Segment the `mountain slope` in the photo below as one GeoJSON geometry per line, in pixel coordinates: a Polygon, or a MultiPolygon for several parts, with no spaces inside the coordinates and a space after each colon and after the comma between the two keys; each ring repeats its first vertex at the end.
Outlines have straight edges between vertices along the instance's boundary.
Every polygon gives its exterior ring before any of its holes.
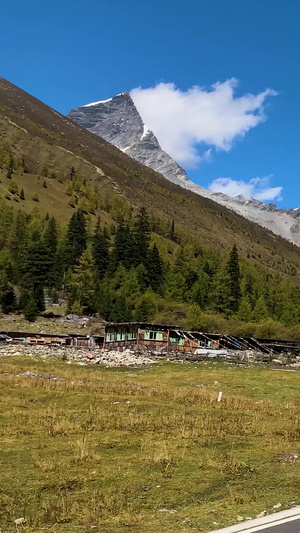
{"type": "MultiPolygon", "coordinates": [[[[221,252],[229,250],[236,242],[241,254],[256,264],[261,264],[273,271],[281,272],[295,281],[299,279],[300,269],[300,261],[299,250],[291,244],[211,200],[183,188],[167,180],[161,175],[135,161],[101,138],[89,132],[7,81],[0,78],[0,135],[2,139],[7,139],[25,161],[28,171],[17,176],[20,186],[24,187],[26,199],[27,179],[31,180],[32,191],[37,190],[43,193],[43,212],[54,212],[57,207],[53,199],[57,193],[61,207],[59,213],[62,220],[67,220],[72,212],[64,186],[63,175],[72,165],[85,177],[88,188],[96,187],[101,201],[95,213],[111,221],[114,215],[103,207],[108,197],[122,210],[130,206],[134,209],[144,204],[154,221],[167,228],[175,219],[176,228],[181,237],[183,243],[196,243],[202,246],[213,246],[221,252]],[[48,165],[48,176],[55,175],[53,182],[56,192],[52,191],[50,199],[50,188],[44,189],[38,179],[41,161],[48,165]]],[[[22,209],[32,208],[27,199],[22,205],[22,209]]],[[[20,208],[20,203],[10,202],[15,208],[20,208]]]]}
{"type": "Polygon", "coordinates": [[[300,209],[277,209],[274,204],[266,204],[252,199],[248,200],[240,197],[230,197],[224,194],[213,193],[192,182],[187,176],[184,170],[167,154],[161,148],[157,139],[152,131],[147,130],[139,113],[129,93],[124,93],[111,99],[81,106],[70,111],[69,116],[73,120],[90,131],[104,138],[141,163],[159,172],[169,180],[204,197],[209,198],[238,213],[250,220],[255,222],[299,246],[300,246],[300,209]]]}
{"type": "Polygon", "coordinates": [[[184,170],[167,154],[161,148],[158,141],[153,132],[147,129],[129,93],[123,93],[111,99],[90,104],[73,109],[67,116],[79,124],[93,133],[102,137],[125,153],[146,166],[160,173],[172,182],[182,185],[182,182],[187,182],[189,181],[184,170]]]}

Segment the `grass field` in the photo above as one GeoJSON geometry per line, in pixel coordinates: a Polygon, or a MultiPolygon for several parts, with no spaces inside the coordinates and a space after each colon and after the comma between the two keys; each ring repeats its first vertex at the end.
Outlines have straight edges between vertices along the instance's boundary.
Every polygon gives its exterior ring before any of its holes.
{"type": "Polygon", "coordinates": [[[167,363],[135,369],[109,369],[98,367],[82,367],[65,363],[15,357],[0,359],[0,462],[0,524],[2,532],[16,530],[14,519],[26,517],[26,526],[18,528],[29,532],[47,531],[64,533],[96,531],[106,533],[129,531],[143,533],[197,531],[207,532],[236,522],[238,517],[254,517],[262,511],[273,512],[273,504],[282,503],[282,509],[299,504],[300,454],[300,416],[299,373],[273,370],[257,366],[250,368],[217,364],[175,364],[167,363]],[[66,380],[59,382],[16,375],[27,370],[41,374],[49,373],[66,380]],[[217,403],[218,391],[223,391],[223,402],[217,403]]]}

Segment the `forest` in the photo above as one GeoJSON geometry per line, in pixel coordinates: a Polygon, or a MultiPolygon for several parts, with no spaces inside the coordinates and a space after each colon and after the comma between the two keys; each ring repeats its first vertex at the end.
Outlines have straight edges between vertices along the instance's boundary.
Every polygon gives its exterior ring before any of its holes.
{"type": "Polygon", "coordinates": [[[162,317],[172,322],[179,318],[187,328],[219,331],[225,328],[231,332],[250,334],[257,330],[266,336],[274,335],[280,324],[294,327],[292,336],[298,336],[300,329],[300,287],[288,281],[279,273],[274,273],[239,256],[238,248],[234,245],[229,254],[222,254],[219,250],[190,241],[176,231],[176,222],[172,221],[168,228],[152,218],[143,207],[126,219],[122,216],[112,224],[102,224],[100,216],[94,224],[89,214],[80,209],[75,209],[67,225],[61,224],[51,215],[42,216],[37,205],[28,215],[20,210],[16,211],[2,199],[0,203],[0,302],[3,313],[22,312],[27,320],[34,321],[40,313],[45,312],[45,298],[50,302],[65,301],[68,313],[92,315],[111,321],[152,321],[162,317]],[[174,243],[174,253],[165,252],[165,248],[158,244],[163,241],[174,243]]]}

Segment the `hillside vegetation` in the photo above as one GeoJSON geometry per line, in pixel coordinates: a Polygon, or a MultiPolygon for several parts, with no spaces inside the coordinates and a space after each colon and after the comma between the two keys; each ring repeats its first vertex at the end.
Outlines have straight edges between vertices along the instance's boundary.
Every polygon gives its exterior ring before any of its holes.
{"type": "Polygon", "coordinates": [[[2,359],[0,410],[1,414],[1,446],[0,527],[8,532],[17,530],[13,521],[21,517],[26,519],[25,532],[49,531],[60,533],[86,532],[113,533],[128,531],[140,533],[159,531],[170,533],[196,530],[204,533],[257,515],[263,511],[274,512],[273,506],[279,503],[282,509],[299,504],[299,406],[297,373],[275,371],[261,367],[250,368],[199,364],[162,364],[140,369],[110,369],[69,365],[64,362],[45,361],[14,357],[2,359]],[[19,375],[28,370],[41,376],[46,374],[66,379],[62,381],[19,375]],[[223,390],[223,402],[217,403],[218,390],[223,390]]]}
{"type": "Polygon", "coordinates": [[[207,199],[176,186],[158,174],[136,162],[100,138],[93,135],[5,80],[0,79],[0,280],[1,302],[4,313],[22,310],[31,321],[44,309],[45,293],[54,301],[66,298],[69,311],[80,313],[97,313],[103,318],[113,320],[149,319],[179,322],[190,328],[234,331],[246,334],[276,335],[279,321],[291,328],[280,332],[299,338],[298,325],[300,318],[300,255],[297,247],[257,225],[207,199]]]}

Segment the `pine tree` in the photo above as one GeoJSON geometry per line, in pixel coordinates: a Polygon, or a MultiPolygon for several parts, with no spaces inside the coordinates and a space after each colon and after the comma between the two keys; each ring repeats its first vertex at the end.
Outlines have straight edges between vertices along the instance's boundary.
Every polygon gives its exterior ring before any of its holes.
{"type": "Polygon", "coordinates": [[[68,227],[66,238],[65,255],[65,269],[72,267],[77,264],[80,258],[86,247],[86,242],[87,238],[86,231],[86,220],[84,214],[79,210],[73,214],[69,222],[68,227]]]}
{"type": "Polygon", "coordinates": [[[152,289],[157,293],[163,281],[163,262],[161,258],[156,244],[155,243],[148,253],[147,266],[147,270],[149,283],[152,289]]]}
{"type": "Polygon", "coordinates": [[[25,319],[29,321],[30,322],[35,322],[36,319],[38,315],[38,308],[36,303],[33,297],[30,297],[27,302],[23,311],[23,312],[25,319]]]}
{"type": "Polygon", "coordinates": [[[74,302],[78,302],[84,313],[91,314],[96,311],[96,289],[95,268],[91,250],[87,249],[83,253],[79,261],[79,264],[74,267],[73,271],[69,273],[66,286],[66,290],[68,299],[68,306],[69,310],[73,307],[74,302]]]}
{"type": "Polygon", "coordinates": [[[112,254],[112,270],[115,271],[121,263],[127,270],[132,266],[133,258],[132,256],[133,252],[133,244],[132,235],[129,227],[122,219],[118,224],[117,228],[114,242],[114,246],[112,254]]]}
{"type": "Polygon", "coordinates": [[[230,306],[231,300],[231,282],[229,274],[225,271],[221,271],[215,276],[212,288],[212,298],[213,308],[217,313],[221,313],[228,317],[232,311],[232,307],[230,306]]]}
{"type": "Polygon", "coordinates": [[[17,306],[17,301],[15,293],[12,286],[8,283],[5,289],[1,288],[0,300],[0,304],[4,313],[7,314],[16,310],[17,306]]]}
{"type": "Polygon", "coordinates": [[[112,308],[110,315],[110,320],[117,322],[127,322],[132,320],[132,314],[130,309],[126,298],[124,294],[120,294],[122,295],[118,296],[112,308]]]}
{"type": "Polygon", "coordinates": [[[74,166],[72,166],[69,174],[69,178],[72,182],[76,177],[76,171],[74,166]]]}
{"type": "Polygon", "coordinates": [[[238,311],[241,297],[240,278],[239,260],[238,253],[236,245],[234,245],[231,251],[227,267],[227,270],[230,282],[230,290],[228,306],[231,312],[234,313],[238,311]]]}
{"type": "Polygon", "coordinates": [[[22,187],[20,194],[20,200],[25,200],[25,197],[24,190],[22,187]]]}
{"type": "Polygon", "coordinates": [[[267,308],[264,297],[262,295],[257,301],[252,314],[252,319],[256,322],[260,322],[265,319],[269,316],[267,308]]]}
{"type": "Polygon", "coordinates": [[[252,310],[251,303],[250,305],[249,297],[246,295],[241,298],[241,299],[237,315],[237,318],[243,321],[247,322],[251,320],[252,310]]]}
{"type": "Polygon", "coordinates": [[[113,307],[113,304],[111,292],[109,287],[106,282],[105,284],[101,284],[96,293],[96,309],[100,316],[106,320],[109,320],[111,316],[111,312],[113,307]]]}
{"type": "Polygon", "coordinates": [[[48,273],[47,280],[47,284],[52,287],[57,283],[60,272],[57,260],[58,241],[58,237],[57,224],[55,219],[52,215],[52,217],[48,218],[47,225],[43,237],[43,243],[48,253],[49,268],[48,273]]]}
{"type": "Polygon", "coordinates": [[[150,242],[150,229],[149,218],[147,212],[145,208],[141,208],[134,225],[133,236],[133,266],[138,266],[140,263],[147,267],[148,256],[149,252],[150,242]]]}
{"type": "Polygon", "coordinates": [[[172,221],[169,234],[168,236],[171,241],[176,242],[175,233],[175,224],[173,219],[172,221]]]}
{"type": "Polygon", "coordinates": [[[108,267],[109,259],[109,239],[107,233],[106,228],[102,231],[99,225],[97,225],[95,231],[93,238],[92,245],[92,252],[94,263],[100,279],[104,276],[108,267]]]}
{"type": "Polygon", "coordinates": [[[135,320],[141,322],[147,322],[153,318],[157,310],[157,307],[154,300],[151,296],[151,295],[146,293],[142,298],[135,310],[135,320]]]}
{"type": "Polygon", "coordinates": [[[198,305],[201,309],[205,309],[207,305],[209,299],[210,291],[210,280],[208,275],[202,270],[198,273],[197,279],[189,291],[185,293],[185,298],[190,299],[198,305]]]}

